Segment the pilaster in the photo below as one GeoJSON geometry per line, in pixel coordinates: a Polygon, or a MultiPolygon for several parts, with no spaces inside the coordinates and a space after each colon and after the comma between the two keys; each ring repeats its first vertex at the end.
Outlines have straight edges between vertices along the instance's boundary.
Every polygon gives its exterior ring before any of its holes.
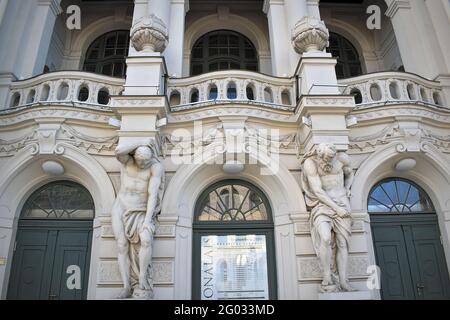
{"type": "Polygon", "coordinates": [[[302,124],[299,126],[306,126],[309,130],[303,130],[305,135],[303,139],[303,149],[305,153],[311,150],[317,145],[321,143],[333,143],[339,151],[345,151],[348,149],[349,139],[348,137],[350,124],[347,118],[348,114],[352,111],[355,106],[354,97],[341,95],[327,95],[304,95],[301,99],[299,107],[300,119],[302,119],[302,124]]]}

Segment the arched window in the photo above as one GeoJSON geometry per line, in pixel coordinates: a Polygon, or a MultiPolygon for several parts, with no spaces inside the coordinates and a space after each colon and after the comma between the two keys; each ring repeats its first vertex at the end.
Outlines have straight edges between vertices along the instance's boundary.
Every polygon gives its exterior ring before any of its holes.
{"type": "Polygon", "coordinates": [[[114,31],[103,35],[96,39],[90,46],[87,51],[85,58],[83,70],[86,71],[116,77],[120,77],[124,78],[126,74],[126,64],[125,60],[128,55],[130,42],[128,30],[122,30],[118,31],[114,31]]]}
{"type": "Polygon", "coordinates": [[[48,184],[34,192],[27,200],[23,208],[21,215],[21,219],[71,219],[82,220],[94,218],[94,205],[93,200],[89,192],[82,185],[67,181],[62,182],[56,182],[48,184]]]}
{"type": "Polygon", "coordinates": [[[327,51],[332,54],[333,57],[337,58],[336,72],[338,79],[353,77],[358,76],[362,74],[362,70],[358,52],[348,39],[338,34],[334,33],[330,33],[329,44],[327,51]]]}
{"type": "Polygon", "coordinates": [[[200,197],[196,205],[194,225],[193,290],[194,299],[210,300],[233,299],[250,299],[255,300],[276,299],[276,274],[273,235],[273,221],[269,201],[262,191],[247,182],[239,180],[226,180],[215,184],[208,188],[200,197]]]}
{"type": "Polygon", "coordinates": [[[429,197],[421,187],[414,183],[408,180],[397,178],[391,178],[380,182],[373,188],[369,195],[368,202],[368,213],[375,213],[408,214],[415,213],[435,213],[435,210],[429,197]]]}
{"type": "Polygon", "coordinates": [[[191,75],[196,75],[213,71],[237,69],[255,71],[259,71],[257,52],[251,41],[243,35],[236,32],[225,30],[221,30],[208,33],[200,38],[195,44],[192,50],[191,57],[191,75]]]}

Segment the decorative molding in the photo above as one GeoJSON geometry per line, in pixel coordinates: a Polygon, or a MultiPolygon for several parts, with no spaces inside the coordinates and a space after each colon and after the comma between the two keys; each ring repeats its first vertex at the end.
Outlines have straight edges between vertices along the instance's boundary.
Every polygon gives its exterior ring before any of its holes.
{"type": "Polygon", "coordinates": [[[9,110],[7,109],[0,113],[0,127],[15,125],[16,124],[27,121],[33,121],[40,118],[60,118],[92,122],[108,125],[110,118],[114,115],[110,109],[103,109],[76,107],[70,107],[46,105],[42,105],[38,107],[29,107],[18,110],[9,110]]]}
{"type": "Polygon", "coordinates": [[[97,280],[98,278],[98,284],[105,284],[112,285],[110,284],[121,285],[122,283],[119,268],[118,262],[114,260],[112,261],[100,261],[99,263],[97,280]]]}
{"type": "MultiPolygon", "coordinates": [[[[298,267],[300,272],[299,277],[299,281],[307,281],[316,280],[320,281],[322,278],[322,274],[318,258],[314,257],[310,257],[306,258],[298,258],[298,267]]],[[[368,256],[350,256],[349,259],[348,268],[349,278],[365,278],[369,276],[367,273],[367,268],[370,264],[368,256]]]]}
{"type": "Polygon", "coordinates": [[[163,52],[167,46],[169,39],[169,35],[167,27],[162,19],[153,14],[148,15],[150,16],[145,16],[139,19],[133,26],[131,30],[131,36],[130,36],[132,45],[137,51],[152,52],[163,52]]]}
{"type": "Polygon", "coordinates": [[[245,116],[263,119],[270,119],[274,121],[285,122],[296,122],[296,117],[294,113],[280,113],[266,109],[262,108],[254,108],[246,106],[245,108],[235,106],[236,104],[234,102],[233,106],[226,107],[220,107],[197,110],[191,112],[183,113],[172,113],[167,115],[170,123],[190,122],[192,121],[215,117],[228,116],[235,116],[233,115],[241,116],[245,115],[245,116]]]}
{"type": "Polygon", "coordinates": [[[403,9],[411,9],[411,5],[409,0],[392,0],[385,14],[390,18],[393,19],[396,14],[398,10],[403,9]]]}
{"type": "Polygon", "coordinates": [[[28,145],[32,145],[31,155],[44,154],[63,154],[65,149],[64,144],[72,145],[84,150],[91,154],[99,154],[106,153],[112,155],[117,145],[119,137],[117,135],[101,138],[90,136],[79,132],[75,129],[67,124],[55,123],[41,123],[35,127],[21,138],[7,141],[0,139],[0,157],[12,155],[28,145]]]}
{"type": "Polygon", "coordinates": [[[298,133],[293,133],[284,135],[277,137],[268,136],[261,135],[257,129],[247,125],[235,132],[230,131],[225,129],[222,124],[218,124],[204,133],[200,136],[182,137],[177,137],[167,134],[162,136],[162,148],[165,155],[169,155],[173,152],[180,157],[180,151],[184,154],[193,154],[198,148],[208,146],[214,143],[225,144],[226,142],[227,134],[242,135],[242,140],[246,146],[249,145],[261,145],[271,150],[289,149],[293,149],[297,147],[298,133]]]}
{"type": "Polygon", "coordinates": [[[450,136],[443,136],[437,135],[428,130],[421,128],[400,128],[398,122],[387,126],[378,133],[366,136],[356,137],[351,137],[350,140],[349,149],[354,152],[363,152],[374,151],[375,147],[392,143],[397,143],[396,148],[399,153],[410,152],[428,152],[430,147],[433,146],[442,152],[446,153],[450,153],[450,136]]]}
{"type": "MultiPolygon", "coordinates": [[[[116,260],[109,260],[107,261],[100,261],[98,269],[98,285],[121,285],[122,283],[118,264],[116,260]]],[[[155,285],[164,285],[173,284],[174,280],[174,263],[171,261],[162,261],[154,260],[152,264],[153,266],[153,279],[155,285]]]]}
{"type": "Polygon", "coordinates": [[[440,122],[446,123],[450,123],[450,109],[447,110],[443,109],[439,109],[431,107],[405,107],[401,107],[389,108],[373,108],[365,110],[356,110],[351,114],[358,118],[358,122],[377,120],[379,119],[396,117],[403,116],[416,116],[420,118],[425,118],[440,122]]]}
{"type": "Polygon", "coordinates": [[[329,32],[326,27],[324,22],[314,17],[310,16],[305,16],[295,25],[292,31],[292,44],[295,50],[298,54],[302,54],[308,52],[323,51],[329,44],[329,32]]]}
{"type": "Polygon", "coordinates": [[[174,283],[174,265],[173,261],[153,261],[153,268],[154,284],[157,285],[170,285],[174,283]]]}

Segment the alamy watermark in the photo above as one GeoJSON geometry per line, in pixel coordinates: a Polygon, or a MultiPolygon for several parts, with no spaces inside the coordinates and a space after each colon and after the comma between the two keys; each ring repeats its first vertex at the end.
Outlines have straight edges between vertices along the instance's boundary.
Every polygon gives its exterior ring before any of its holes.
{"type": "MultiPolygon", "coordinates": [[[[81,8],[77,5],[69,5],[66,10],[66,14],[68,15],[66,22],[66,25],[69,30],[81,30],[81,23],[82,15],[81,8]]],[[[367,7],[366,12],[369,16],[366,21],[366,25],[369,30],[381,30],[381,10],[380,6],[376,5],[371,5],[367,7]]]]}

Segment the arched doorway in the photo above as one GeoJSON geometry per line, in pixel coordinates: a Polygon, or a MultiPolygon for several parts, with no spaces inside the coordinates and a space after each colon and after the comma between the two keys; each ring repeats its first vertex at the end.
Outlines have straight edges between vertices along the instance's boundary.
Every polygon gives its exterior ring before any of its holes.
{"type": "Polygon", "coordinates": [[[248,182],[237,180],[226,180],[215,184],[208,188],[198,199],[195,211],[193,246],[193,298],[204,300],[223,300],[227,299],[244,300],[277,299],[275,256],[272,213],[269,203],[263,192],[248,182]]]}
{"type": "Polygon", "coordinates": [[[381,270],[381,294],[383,299],[389,300],[408,299],[450,299],[450,281],[441,240],[437,217],[434,207],[429,197],[423,189],[412,181],[399,178],[391,178],[379,182],[371,191],[368,198],[368,211],[370,215],[375,252],[377,263],[381,270]]]}
{"type": "Polygon", "coordinates": [[[208,72],[224,70],[244,70],[259,71],[257,50],[251,41],[243,35],[234,31],[224,30],[217,30],[204,35],[193,45],[191,56],[191,75],[193,76],[208,72]]]}
{"type": "Polygon", "coordinates": [[[69,181],[59,181],[45,185],[33,193],[27,200],[22,210],[19,221],[7,298],[17,300],[79,300],[86,299],[88,282],[92,233],[94,213],[94,205],[92,197],[83,186],[69,181]]]}

